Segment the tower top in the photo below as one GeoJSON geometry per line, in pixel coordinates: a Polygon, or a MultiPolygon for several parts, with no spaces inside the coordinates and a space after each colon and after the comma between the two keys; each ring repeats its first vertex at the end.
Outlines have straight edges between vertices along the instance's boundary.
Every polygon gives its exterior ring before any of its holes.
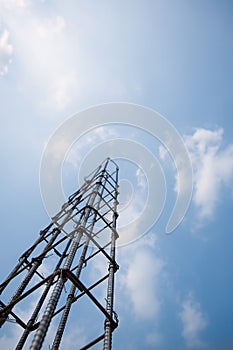
{"type": "Polygon", "coordinates": [[[59,348],[61,344],[66,342],[66,334],[65,329],[68,321],[74,319],[76,325],[86,326],[87,333],[90,339],[86,345],[80,343],[77,339],[77,348],[87,349],[98,342],[103,340],[103,349],[108,350],[112,348],[112,333],[119,323],[113,308],[114,298],[114,279],[118,266],[115,259],[115,243],[118,236],[116,228],[118,198],[118,165],[108,157],[92,173],[85,177],[83,185],[69,197],[56,215],[51,218],[51,223],[39,233],[37,240],[22,254],[13,270],[0,286],[0,293],[3,297],[0,301],[0,326],[15,326],[5,321],[12,321],[21,327],[22,333],[15,348],[19,350],[24,348],[33,350],[42,349],[43,345],[48,344],[54,350],[59,348]],[[106,288],[106,300],[97,299],[93,293],[93,289],[98,293],[99,288],[104,284],[106,288]],[[104,275],[97,267],[100,263],[105,266],[106,273],[104,275]],[[56,329],[51,345],[51,334],[50,329],[56,329]],[[24,310],[28,317],[22,317],[18,310],[24,310]],[[5,299],[12,294],[10,300],[5,299]],[[96,336],[97,331],[101,333],[96,336]]]}

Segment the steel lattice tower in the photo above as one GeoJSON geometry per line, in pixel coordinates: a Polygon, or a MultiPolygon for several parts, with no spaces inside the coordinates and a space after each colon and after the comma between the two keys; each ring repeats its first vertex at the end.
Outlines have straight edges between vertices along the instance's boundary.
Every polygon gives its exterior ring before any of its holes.
{"type": "MultiPolygon", "coordinates": [[[[22,254],[13,270],[0,286],[0,293],[3,297],[0,301],[0,328],[7,320],[18,324],[22,330],[20,338],[14,349],[41,349],[46,336],[50,338],[49,331],[52,324],[56,326],[51,343],[51,349],[58,349],[62,341],[66,324],[71,312],[75,311],[75,320],[77,327],[93,307],[98,315],[97,319],[103,318],[102,325],[102,334],[93,335],[94,340],[89,339],[81,349],[86,349],[103,340],[103,348],[107,350],[112,348],[112,333],[118,324],[117,316],[113,309],[114,293],[114,275],[118,268],[115,258],[116,240],[118,236],[116,229],[118,185],[118,167],[114,161],[107,159],[93,172],[87,177],[80,189],[70,196],[59,212],[51,219],[51,223],[39,233],[38,239],[22,254]],[[97,259],[101,259],[101,263],[107,271],[100,278],[88,272],[95,266],[97,259]],[[106,302],[99,301],[94,293],[106,285],[106,302]],[[27,319],[24,319],[19,310],[30,303],[34,304],[27,319]],[[88,308],[87,314],[79,313],[79,304],[83,309],[88,308]]],[[[94,331],[96,322],[93,318],[88,327],[94,331]]]]}

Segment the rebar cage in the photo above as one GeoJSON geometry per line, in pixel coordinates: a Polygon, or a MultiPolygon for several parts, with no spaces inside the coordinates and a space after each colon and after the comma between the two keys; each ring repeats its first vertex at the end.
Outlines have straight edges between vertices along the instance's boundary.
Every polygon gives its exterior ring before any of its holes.
{"type": "Polygon", "coordinates": [[[112,333],[118,325],[118,318],[113,309],[114,297],[114,274],[119,269],[115,259],[116,241],[118,237],[116,227],[118,198],[118,167],[113,160],[107,159],[86,178],[80,189],[71,195],[58,213],[51,219],[51,223],[39,233],[37,240],[22,254],[13,270],[0,286],[0,293],[3,297],[0,301],[0,328],[8,321],[15,323],[21,328],[21,335],[14,349],[41,349],[46,338],[49,337],[50,348],[54,350],[59,348],[65,336],[65,329],[68,319],[72,319],[79,328],[88,327],[88,338],[81,347],[77,338],[77,348],[84,350],[101,341],[105,350],[112,348],[112,333]],[[106,298],[102,297],[104,291],[106,298]]]}

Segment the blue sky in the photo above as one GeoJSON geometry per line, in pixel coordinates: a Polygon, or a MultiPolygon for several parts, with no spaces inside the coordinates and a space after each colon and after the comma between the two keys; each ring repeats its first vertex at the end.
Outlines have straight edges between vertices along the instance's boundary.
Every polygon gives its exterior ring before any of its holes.
{"type": "MultiPolygon", "coordinates": [[[[169,349],[182,350],[195,349],[228,350],[233,348],[232,286],[232,217],[233,149],[232,130],[233,92],[233,1],[170,1],[78,1],[0,0],[0,95],[1,117],[1,217],[2,223],[0,252],[1,280],[9,272],[22,252],[35,240],[38,231],[48,223],[49,219],[41,197],[39,180],[40,164],[44,149],[54,131],[72,115],[92,106],[112,102],[127,102],[144,106],[158,112],[170,122],[182,136],[189,151],[193,169],[193,196],[184,220],[170,236],[165,234],[165,227],[176,198],[176,173],[172,159],[152,136],[131,126],[110,125],[95,129],[80,138],[67,155],[62,171],[64,194],[69,195],[77,186],[76,175],[81,162],[89,152],[105,142],[121,138],[138,142],[146,147],[157,157],[166,179],[167,191],[165,206],[160,218],[146,235],[135,243],[118,249],[118,259],[121,267],[117,277],[115,307],[120,319],[120,324],[114,335],[114,349],[169,349]]],[[[122,202],[128,202],[132,191],[133,199],[122,211],[121,225],[126,224],[126,218],[132,218],[143,209],[136,203],[145,201],[146,177],[133,165],[121,159],[122,186],[128,191],[121,195],[122,202]]],[[[88,332],[76,327],[71,323],[63,348],[77,349],[76,337],[88,337],[88,332]]],[[[1,329],[0,348],[13,349],[17,335],[13,325],[1,329]]],[[[156,181],[151,181],[151,191],[156,185],[156,181]]]]}

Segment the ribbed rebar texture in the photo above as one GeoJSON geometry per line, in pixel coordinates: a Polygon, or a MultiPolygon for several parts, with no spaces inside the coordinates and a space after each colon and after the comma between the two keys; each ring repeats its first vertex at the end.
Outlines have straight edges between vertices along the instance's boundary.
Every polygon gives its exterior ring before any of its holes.
{"type": "Polygon", "coordinates": [[[115,260],[116,240],[118,236],[116,228],[118,198],[118,167],[112,159],[107,159],[88,176],[81,187],[68,198],[67,202],[63,204],[60,211],[51,219],[51,223],[40,233],[38,239],[22,254],[14,268],[0,286],[0,328],[8,321],[18,324],[23,330],[19,340],[14,348],[18,350],[26,349],[37,350],[49,347],[53,350],[59,349],[66,335],[65,328],[71,317],[76,326],[85,324],[87,328],[86,333],[90,338],[86,344],[77,343],[77,348],[86,349],[103,340],[103,349],[108,350],[112,349],[112,333],[118,324],[113,307],[114,297],[114,279],[118,266],[115,260]],[[101,285],[105,285],[106,291],[106,306],[103,306],[105,300],[97,300],[92,291],[101,285]],[[97,277],[91,270],[99,263],[106,268],[105,274],[97,277]],[[16,313],[19,308],[29,315],[25,320],[16,313]],[[49,335],[50,326],[53,330],[53,339],[49,335]],[[77,312],[80,304],[82,312],[77,312]],[[7,302],[8,295],[12,295],[7,302]],[[102,316],[102,324],[100,320],[102,316]]]}

